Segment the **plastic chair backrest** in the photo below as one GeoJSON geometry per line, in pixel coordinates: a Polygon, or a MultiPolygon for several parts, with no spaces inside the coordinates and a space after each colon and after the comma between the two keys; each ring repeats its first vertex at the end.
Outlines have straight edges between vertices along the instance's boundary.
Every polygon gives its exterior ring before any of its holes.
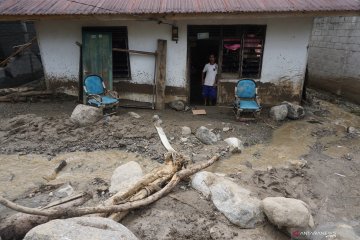
{"type": "Polygon", "coordinates": [[[97,75],[90,75],[85,78],[84,83],[85,86],[87,91],[87,94],[103,94],[104,92],[103,81],[101,77],[97,75]]]}
{"type": "Polygon", "coordinates": [[[240,98],[255,98],[256,96],[256,84],[254,80],[250,79],[241,79],[243,80],[239,80],[237,84],[236,96],[240,98]]]}

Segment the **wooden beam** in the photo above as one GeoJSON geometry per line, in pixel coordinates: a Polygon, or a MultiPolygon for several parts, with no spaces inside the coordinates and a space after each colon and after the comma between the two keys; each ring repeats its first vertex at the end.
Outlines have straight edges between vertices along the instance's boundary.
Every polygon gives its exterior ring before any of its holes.
{"type": "Polygon", "coordinates": [[[151,55],[156,56],[156,52],[150,52],[144,51],[132,50],[124,49],[116,48],[111,49],[114,51],[121,52],[126,52],[135,54],[146,55],[151,55]]]}
{"type": "Polygon", "coordinates": [[[156,101],[155,108],[159,110],[161,110],[165,108],[165,96],[166,76],[166,64],[167,46],[167,42],[168,41],[159,39],[157,47],[156,64],[156,101]]]}
{"type": "Polygon", "coordinates": [[[3,66],[7,64],[7,63],[10,59],[18,54],[23,51],[30,47],[34,42],[36,39],[36,37],[35,37],[28,42],[29,43],[24,44],[20,47],[4,60],[1,63],[0,61],[0,66],[3,66]]]}

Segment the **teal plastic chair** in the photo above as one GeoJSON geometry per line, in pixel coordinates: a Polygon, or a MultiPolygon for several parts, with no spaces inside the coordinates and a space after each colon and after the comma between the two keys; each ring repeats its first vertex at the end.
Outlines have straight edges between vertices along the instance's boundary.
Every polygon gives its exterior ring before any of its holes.
{"type": "Polygon", "coordinates": [[[107,90],[106,89],[105,85],[102,78],[98,75],[89,75],[85,77],[84,82],[84,89],[86,96],[86,102],[87,104],[92,106],[106,109],[113,108],[117,107],[119,103],[119,100],[116,92],[107,90]]]}
{"type": "Polygon", "coordinates": [[[242,79],[237,82],[237,84],[235,88],[235,93],[234,110],[236,117],[236,119],[240,119],[242,113],[248,112],[249,113],[253,113],[256,118],[260,113],[261,109],[261,107],[259,103],[258,104],[257,95],[257,87],[256,82],[252,79],[242,79]]]}

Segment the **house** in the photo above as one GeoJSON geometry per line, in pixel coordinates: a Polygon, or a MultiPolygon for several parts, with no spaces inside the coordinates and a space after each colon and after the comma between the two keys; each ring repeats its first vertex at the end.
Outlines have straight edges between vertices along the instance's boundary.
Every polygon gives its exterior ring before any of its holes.
{"type": "Polygon", "coordinates": [[[309,48],[308,71],[308,85],[312,87],[328,91],[345,97],[355,102],[360,104],[360,28],[360,15],[356,16],[319,17],[315,19],[309,48]]]}
{"type": "Polygon", "coordinates": [[[34,21],[48,88],[81,96],[81,80],[85,75],[94,73],[101,74],[104,78],[108,87],[118,91],[122,98],[143,102],[152,102],[161,89],[153,79],[159,74],[159,66],[155,66],[155,60],[159,54],[151,55],[160,47],[166,58],[166,64],[162,64],[164,74],[160,74],[165,80],[164,102],[179,99],[196,103],[201,99],[201,71],[210,53],[215,53],[219,66],[218,104],[233,102],[234,96],[234,86],[239,78],[253,78],[258,82],[260,99],[263,104],[275,104],[283,100],[300,101],[302,92],[307,61],[307,49],[315,16],[348,15],[358,14],[360,7],[359,0],[311,0],[294,1],[286,0],[217,0],[110,0],[106,1],[66,0],[1,0],[0,5],[1,19],[34,21]],[[82,44],[81,51],[77,42],[82,44]],[[134,50],[127,53],[124,49],[134,50]],[[118,48],[123,51],[113,51],[118,48]]]}

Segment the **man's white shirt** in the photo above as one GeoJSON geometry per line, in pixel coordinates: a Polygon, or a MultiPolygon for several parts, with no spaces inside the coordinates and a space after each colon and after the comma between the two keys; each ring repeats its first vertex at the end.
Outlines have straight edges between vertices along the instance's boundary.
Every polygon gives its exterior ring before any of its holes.
{"type": "Polygon", "coordinates": [[[205,82],[204,80],[204,85],[209,86],[214,86],[215,80],[216,80],[216,76],[218,71],[218,66],[215,62],[212,66],[210,63],[207,63],[204,67],[203,72],[206,73],[205,82]]]}

